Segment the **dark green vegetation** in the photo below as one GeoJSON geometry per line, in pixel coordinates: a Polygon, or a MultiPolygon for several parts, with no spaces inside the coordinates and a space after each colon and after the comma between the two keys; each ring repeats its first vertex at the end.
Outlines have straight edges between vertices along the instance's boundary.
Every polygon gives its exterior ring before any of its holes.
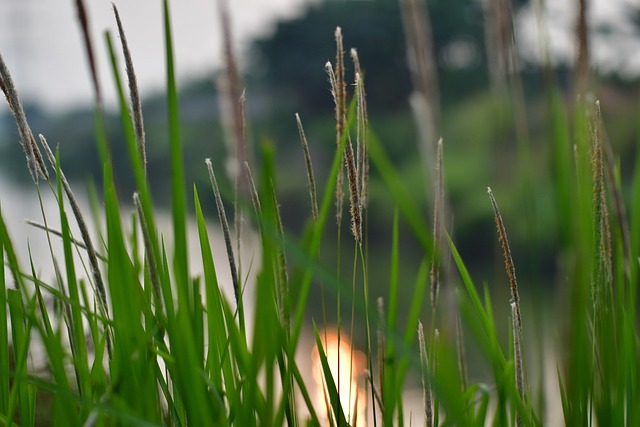
{"type": "MultiPolygon", "coordinates": [[[[282,168],[304,152],[282,141],[261,143],[252,156],[247,148],[239,81],[230,52],[226,58],[231,152],[202,143],[212,162],[184,148],[200,131],[182,116],[174,75],[170,15],[165,1],[167,76],[164,128],[145,122],[148,133],[141,132],[142,116],[134,100],[130,109],[112,36],[107,37],[120,104],[120,115],[108,116],[102,110],[97,86],[94,113],[73,120],[93,129],[102,191],[91,219],[97,238],[81,224],[79,235],[71,236],[70,221],[85,223],[90,213],[80,211],[63,171],[70,160],[50,150],[43,136],[38,144],[19,102],[5,63],[0,61],[0,86],[11,106],[36,192],[51,191],[58,199],[57,212],[42,211],[48,241],[63,241],[62,252],[50,251],[57,268],[55,277],[41,277],[30,254],[15,253],[9,226],[0,216],[0,397],[0,419],[4,424],[109,425],[321,425],[327,416],[336,425],[357,424],[341,401],[340,379],[332,376],[323,326],[337,324],[342,334],[355,336],[365,354],[367,374],[361,384],[368,398],[359,401],[374,424],[481,425],[540,425],[560,406],[567,426],[639,424],[638,389],[640,382],[636,305],[640,243],[640,168],[630,154],[623,163],[610,145],[629,136],[624,130],[608,128],[597,103],[583,100],[566,106],[558,87],[549,76],[534,107],[523,105],[520,77],[510,74],[506,93],[477,94],[443,114],[444,145],[425,138],[433,155],[425,165],[416,145],[404,142],[414,137],[409,118],[367,105],[379,84],[344,53],[341,31],[335,31],[335,63],[327,69],[335,103],[299,134],[308,137],[311,155],[305,166],[282,168]],[[311,377],[294,357],[305,332],[311,298],[323,301],[314,313],[314,336],[326,385],[326,411],[313,402],[311,377]],[[212,253],[213,236],[206,230],[205,215],[219,217],[231,275],[218,274],[212,253]],[[543,315],[527,316],[530,294],[517,286],[545,281],[556,282],[561,299],[548,284],[540,291],[547,304],[543,315]],[[158,232],[158,198],[151,189],[162,175],[172,221],[170,239],[158,232]],[[261,260],[250,266],[239,262],[237,250],[251,230],[257,234],[261,260]],[[404,390],[421,385],[410,377],[420,377],[426,404],[407,417],[404,390]],[[501,274],[480,292],[463,259],[501,274]],[[305,175],[315,176],[317,192],[297,194],[281,206],[282,195],[292,188],[305,188],[305,175]],[[43,370],[32,370],[28,353],[38,351],[45,359],[43,370]],[[197,274],[189,268],[189,256],[201,258],[204,272],[197,274]],[[492,264],[491,251],[505,258],[506,274],[492,264]],[[59,233],[47,228],[47,218],[60,217],[59,233]],[[190,211],[197,226],[197,236],[186,232],[190,211]],[[135,207],[131,218],[123,218],[122,201],[135,207]],[[518,126],[520,108],[529,108],[524,128],[518,126]],[[471,241],[462,257],[454,242],[471,241]],[[199,253],[188,254],[188,241],[198,241],[199,253]],[[228,224],[246,224],[236,238],[228,224]],[[221,290],[224,281],[235,291],[228,299],[221,290]],[[123,166],[131,182],[120,185],[123,166]],[[145,145],[144,140],[164,140],[167,144],[145,145]],[[291,214],[283,206],[306,207],[291,214]],[[326,148],[317,149],[314,140],[324,140],[326,148]],[[374,244],[390,238],[389,248],[374,244]],[[223,156],[235,166],[225,170],[223,156]],[[295,233],[284,227],[295,220],[295,233]],[[549,375],[559,384],[544,384],[549,375]]],[[[287,119],[298,139],[293,110],[287,119]]],[[[215,135],[219,125],[201,121],[215,135]]],[[[133,81],[132,65],[127,63],[127,81],[133,81]]],[[[131,84],[128,95],[135,100],[137,88],[131,84]]]]}

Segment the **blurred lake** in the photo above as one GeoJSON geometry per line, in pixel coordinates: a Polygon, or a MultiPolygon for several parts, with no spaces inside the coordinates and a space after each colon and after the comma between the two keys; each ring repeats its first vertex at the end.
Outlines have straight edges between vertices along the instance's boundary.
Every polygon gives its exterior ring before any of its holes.
{"type": "MultiPolygon", "coordinates": [[[[40,180],[41,204],[35,186],[16,183],[0,173],[0,204],[3,218],[8,229],[14,248],[22,269],[28,271],[29,267],[29,255],[31,255],[37,275],[44,281],[53,283],[55,271],[46,232],[25,222],[29,220],[44,224],[43,211],[46,215],[46,222],[49,228],[60,230],[59,209],[55,198],[46,181],[40,180]]],[[[230,272],[223,237],[217,225],[209,223],[208,230],[215,264],[221,287],[228,298],[233,298],[233,291],[230,280],[230,272]]],[[[247,228],[244,232],[241,258],[245,271],[249,271],[246,283],[247,289],[246,298],[253,298],[253,275],[260,267],[260,255],[255,234],[247,228]]],[[[95,246],[100,254],[106,254],[105,245],[98,233],[96,223],[91,216],[91,210],[84,185],[71,182],[71,185],[81,210],[85,216],[95,246]]],[[[194,276],[202,276],[203,268],[195,218],[189,218],[188,223],[190,272],[194,276]]],[[[156,216],[157,226],[167,242],[167,247],[171,249],[172,224],[170,212],[159,209],[156,216]]],[[[75,238],[82,241],[81,236],[67,199],[65,197],[65,209],[75,238]]],[[[125,229],[131,232],[131,218],[133,206],[121,205],[122,218],[125,229]]],[[[62,254],[62,240],[57,236],[51,235],[50,241],[54,254],[62,254]]],[[[82,265],[78,263],[76,268],[80,278],[86,278],[88,274],[82,274],[82,265]]],[[[7,272],[8,286],[13,286],[13,280],[7,272]]],[[[104,218],[100,218],[99,228],[104,231],[104,218]]],[[[65,260],[60,257],[54,261],[62,264],[65,260]]],[[[85,251],[79,250],[83,257],[85,251]]],[[[63,270],[65,265],[59,265],[63,270]]]]}

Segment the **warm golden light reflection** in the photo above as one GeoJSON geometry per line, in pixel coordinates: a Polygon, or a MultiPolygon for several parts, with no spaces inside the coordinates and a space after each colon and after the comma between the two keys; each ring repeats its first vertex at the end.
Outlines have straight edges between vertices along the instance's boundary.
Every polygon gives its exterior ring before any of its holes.
{"type": "MultiPolygon", "coordinates": [[[[352,349],[347,335],[341,331],[339,340],[336,330],[330,330],[321,333],[325,353],[327,357],[328,364],[338,391],[343,411],[350,425],[357,427],[363,427],[367,426],[366,419],[367,394],[364,386],[365,382],[363,376],[366,365],[366,358],[363,353],[352,349]]],[[[313,375],[317,385],[315,406],[319,410],[318,415],[324,414],[328,417],[333,417],[333,412],[330,406],[330,401],[317,346],[314,346],[312,353],[313,375]]]]}

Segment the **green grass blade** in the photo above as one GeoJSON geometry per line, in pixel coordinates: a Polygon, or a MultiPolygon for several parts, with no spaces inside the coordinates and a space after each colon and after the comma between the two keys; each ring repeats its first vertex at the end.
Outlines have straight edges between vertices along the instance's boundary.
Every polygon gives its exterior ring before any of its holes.
{"type": "Polygon", "coordinates": [[[221,355],[221,351],[226,345],[226,331],[224,321],[224,315],[220,301],[221,296],[219,290],[219,286],[208,234],[197,190],[194,185],[194,201],[204,272],[207,319],[208,345],[208,352],[206,357],[209,373],[215,386],[222,391],[223,384],[221,367],[228,369],[228,364],[222,365],[221,355]]]}
{"type": "Polygon", "coordinates": [[[10,390],[9,386],[10,380],[9,349],[8,320],[7,305],[8,307],[5,273],[5,261],[4,241],[0,238],[0,414],[8,414],[10,390]]]}
{"type": "Polygon", "coordinates": [[[341,404],[340,399],[333,375],[329,366],[326,354],[325,354],[320,334],[314,322],[314,328],[316,345],[323,370],[324,382],[328,393],[332,411],[338,426],[347,426],[348,424],[341,404]]]}
{"type": "Polygon", "coordinates": [[[93,394],[91,388],[91,381],[89,375],[89,370],[88,357],[82,317],[81,304],[78,289],[78,283],[76,275],[72,248],[71,237],[68,220],[64,207],[64,198],[60,170],[59,158],[56,167],[57,185],[59,209],[61,221],[61,226],[66,273],[69,296],[69,301],[70,321],[68,326],[70,330],[71,349],[73,354],[76,377],[79,395],[88,398],[93,394]]]}
{"type": "Polygon", "coordinates": [[[107,223],[107,240],[109,259],[107,266],[113,312],[114,355],[111,365],[111,382],[121,388],[120,396],[123,400],[123,405],[129,405],[129,411],[138,416],[151,421],[159,421],[160,410],[155,377],[154,362],[149,359],[156,356],[149,351],[155,331],[145,331],[143,325],[143,318],[151,316],[150,301],[146,298],[126,248],[125,235],[121,221],[119,204],[113,182],[108,179],[109,174],[107,170],[105,180],[105,208],[107,223]]]}
{"type": "Polygon", "coordinates": [[[399,280],[399,217],[398,210],[396,207],[394,214],[392,237],[390,275],[388,297],[387,334],[385,353],[385,362],[384,370],[385,378],[381,379],[383,385],[382,390],[383,403],[385,410],[385,425],[392,423],[392,418],[396,399],[401,398],[400,392],[397,388],[397,368],[395,365],[395,352],[396,354],[394,339],[389,339],[391,334],[398,334],[397,329],[398,294],[399,280]]]}
{"type": "MultiPolygon", "coordinates": [[[[167,85],[168,121],[169,129],[169,142],[171,165],[171,184],[174,242],[174,266],[178,289],[189,287],[188,259],[186,229],[186,188],[184,172],[181,136],[180,131],[180,120],[178,108],[178,99],[175,79],[173,47],[168,0],[164,0],[163,5],[164,20],[167,85]]],[[[185,289],[190,297],[189,301],[193,304],[193,297],[189,289],[185,289]]]]}
{"type": "Polygon", "coordinates": [[[7,419],[13,419],[14,411],[18,408],[18,414],[21,421],[28,425],[33,425],[34,415],[34,408],[30,399],[30,387],[27,381],[27,354],[29,345],[31,330],[31,322],[25,322],[26,317],[21,294],[19,290],[9,289],[7,293],[7,301],[11,323],[14,367],[13,374],[13,385],[11,394],[8,403],[7,419]]]}
{"type": "MultiPolygon", "coordinates": [[[[342,152],[346,143],[346,137],[341,146],[336,152],[334,156],[322,199],[318,219],[313,225],[311,229],[311,234],[308,245],[305,251],[306,257],[310,260],[316,259],[319,250],[323,232],[325,227],[333,200],[335,187],[338,173],[342,160],[342,152]]],[[[304,271],[302,279],[298,283],[298,300],[293,319],[291,336],[288,354],[289,360],[293,357],[300,333],[306,309],[313,274],[313,270],[307,266],[304,271]]]]}

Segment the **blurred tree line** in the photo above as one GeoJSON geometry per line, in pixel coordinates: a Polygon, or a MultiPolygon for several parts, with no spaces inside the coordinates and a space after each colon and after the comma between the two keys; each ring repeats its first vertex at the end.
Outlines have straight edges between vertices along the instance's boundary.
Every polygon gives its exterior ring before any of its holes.
{"type": "MultiPolygon", "coordinates": [[[[310,6],[302,16],[278,23],[272,35],[253,44],[251,51],[249,72],[274,88],[274,92],[282,94],[286,108],[314,112],[332,109],[332,99],[327,94],[328,86],[324,65],[328,60],[335,63],[335,42],[332,36],[337,25],[342,27],[346,49],[357,48],[364,71],[369,108],[387,111],[406,107],[411,88],[399,0],[329,1],[310,6]]],[[[475,0],[433,0],[428,2],[437,65],[443,102],[452,104],[474,92],[486,87],[488,83],[483,27],[483,15],[481,3],[475,0]]],[[[348,72],[352,69],[347,59],[348,72]]]]}

